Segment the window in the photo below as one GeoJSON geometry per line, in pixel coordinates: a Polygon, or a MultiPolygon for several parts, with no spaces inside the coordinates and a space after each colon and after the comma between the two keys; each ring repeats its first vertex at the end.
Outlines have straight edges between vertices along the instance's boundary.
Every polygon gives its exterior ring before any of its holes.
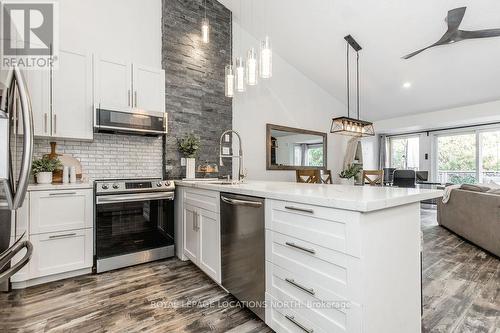
{"type": "Polygon", "coordinates": [[[491,181],[500,182],[500,129],[492,130],[479,130],[450,134],[443,134],[436,137],[436,179],[438,182],[459,184],[466,183],[487,183],[491,181]]]}
{"type": "Polygon", "coordinates": [[[477,183],[476,164],[476,137],[475,133],[464,133],[466,134],[446,135],[441,135],[437,137],[437,181],[443,183],[451,183],[455,184],[468,183],[477,183]]]}
{"type": "Polygon", "coordinates": [[[419,136],[413,136],[409,137],[391,137],[389,140],[389,164],[391,168],[404,169],[409,169],[418,170],[419,166],[419,136]]]}

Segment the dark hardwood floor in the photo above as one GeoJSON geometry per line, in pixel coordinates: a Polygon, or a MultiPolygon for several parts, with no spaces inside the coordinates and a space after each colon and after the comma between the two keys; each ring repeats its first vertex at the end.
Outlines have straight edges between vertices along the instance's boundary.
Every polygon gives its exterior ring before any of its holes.
{"type": "MultiPolygon", "coordinates": [[[[236,300],[226,293],[192,264],[175,259],[147,264],[97,275],[89,275],[34,287],[6,294],[0,294],[0,332],[202,332],[256,333],[273,332],[248,310],[229,305],[236,300]]],[[[423,332],[500,332],[500,260],[484,252],[437,225],[434,210],[422,210],[422,227],[424,234],[424,303],[423,332]]]]}

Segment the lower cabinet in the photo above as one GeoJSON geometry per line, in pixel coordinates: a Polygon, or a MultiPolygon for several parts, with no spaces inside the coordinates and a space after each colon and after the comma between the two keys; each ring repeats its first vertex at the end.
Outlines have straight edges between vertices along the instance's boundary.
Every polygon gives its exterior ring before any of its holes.
{"type": "Polygon", "coordinates": [[[34,235],[30,237],[34,249],[30,265],[32,277],[42,277],[54,274],[64,273],[91,267],[93,258],[93,229],[81,229],[83,230],[66,231],[62,232],[34,235]]]}
{"type": "Polygon", "coordinates": [[[221,259],[220,236],[220,220],[219,213],[184,203],[182,208],[183,224],[183,253],[188,258],[204,272],[218,283],[221,283],[221,259]]]}

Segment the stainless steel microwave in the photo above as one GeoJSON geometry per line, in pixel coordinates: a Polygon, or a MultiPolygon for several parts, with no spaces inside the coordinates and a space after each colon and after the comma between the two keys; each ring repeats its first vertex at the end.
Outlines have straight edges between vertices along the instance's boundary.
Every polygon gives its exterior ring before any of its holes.
{"type": "Polygon", "coordinates": [[[160,136],[167,133],[167,113],[161,112],[151,112],[141,111],[127,112],[105,109],[96,107],[94,117],[94,132],[99,133],[122,133],[138,135],[155,136],[160,136]]]}

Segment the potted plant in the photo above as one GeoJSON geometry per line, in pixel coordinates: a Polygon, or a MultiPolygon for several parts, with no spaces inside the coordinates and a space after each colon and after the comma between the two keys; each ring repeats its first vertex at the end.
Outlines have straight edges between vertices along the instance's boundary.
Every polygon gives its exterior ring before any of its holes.
{"type": "Polygon", "coordinates": [[[191,179],[195,179],[195,158],[200,148],[200,139],[191,133],[186,135],[178,140],[178,149],[180,152],[186,159],[186,178],[191,179]]]}
{"type": "Polygon", "coordinates": [[[340,181],[341,184],[346,185],[354,185],[355,181],[355,178],[361,170],[362,169],[360,165],[354,164],[349,164],[346,168],[339,173],[340,181]]]}
{"type": "Polygon", "coordinates": [[[38,184],[48,184],[52,183],[52,172],[62,167],[62,165],[59,159],[53,159],[46,156],[42,158],[34,160],[32,163],[32,172],[35,176],[38,184]]]}

